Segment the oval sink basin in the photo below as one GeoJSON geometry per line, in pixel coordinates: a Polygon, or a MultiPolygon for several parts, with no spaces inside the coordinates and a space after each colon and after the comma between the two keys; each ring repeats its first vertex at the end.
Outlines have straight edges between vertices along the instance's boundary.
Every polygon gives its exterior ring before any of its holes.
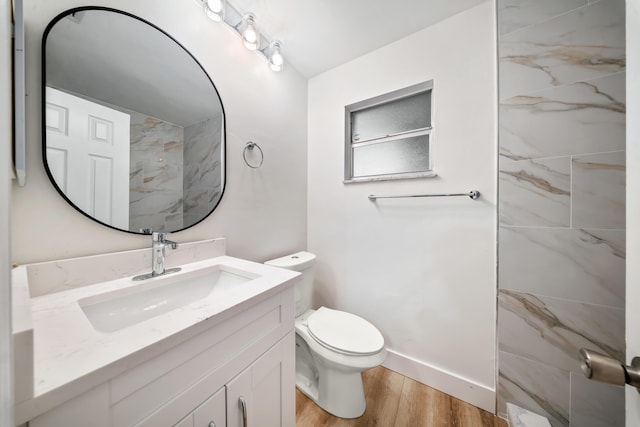
{"type": "Polygon", "coordinates": [[[81,309],[94,328],[101,332],[114,332],[187,305],[210,296],[215,293],[221,293],[258,277],[255,273],[241,272],[223,265],[217,265],[210,268],[182,274],[169,275],[156,277],[127,288],[88,297],[78,300],[81,309]]]}

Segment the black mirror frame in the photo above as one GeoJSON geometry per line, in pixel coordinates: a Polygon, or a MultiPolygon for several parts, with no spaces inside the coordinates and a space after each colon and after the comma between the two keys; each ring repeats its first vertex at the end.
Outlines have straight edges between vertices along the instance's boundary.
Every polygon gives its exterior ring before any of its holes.
{"type": "Polygon", "coordinates": [[[223,149],[221,155],[222,163],[224,167],[222,176],[223,180],[220,195],[216,203],[209,212],[200,219],[192,224],[177,230],[168,230],[167,233],[173,233],[183,231],[196,225],[208,218],[219,205],[224,195],[227,182],[227,154],[226,117],[223,103],[217,88],[209,75],[197,59],[180,43],[165,31],[146,20],[130,13],[113,8],[98,6],[84,6],[69,9],[59,14],[49,22],[43,33],[41,48],[41,112],[42,144],[42,158],[45,171],[52,185],[67,203],[86,217],[102,225],[115,230],[132,234],[143,235],[151,234],[151,230],[147,232],[139,232],[118,228],[97,219],[85,212],[73,203],[60,188],[55,180],[47,162],[46,152],[47,146],[46,129],[46,44],[48,36],[55,24],[69,15],[79,12],[90,10],[106,11],[121,14],[137,20],[159,31],[179,46],[188,55],[193,59],[209,81],[219,100],[222,113],[223,149]]]}

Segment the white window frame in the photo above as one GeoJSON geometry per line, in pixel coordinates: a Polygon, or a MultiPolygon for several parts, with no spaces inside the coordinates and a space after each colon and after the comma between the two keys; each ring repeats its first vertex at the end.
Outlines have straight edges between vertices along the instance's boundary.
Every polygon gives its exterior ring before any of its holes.
{"type": "Polygon", "coordinates": [[[433,169],[433,158],[434,124],[433,120],[434,114],[434,100],[433,79],[398,90],[345,106],[345,144],[344,183],[350,183],[420,178],[431,177],[438,176],[433,169]],[[419,129],[398,133],[363,141],[353,142],[352,137],[351,116],[354,112],[394,101],[423,92],[431,91],[431,127],[419,129]],[[360,177],[353,177],[353,148],[368,145],[402,139],[420,135],[429,135],[429,163],[427,171],[375,175],[360,177]]]}

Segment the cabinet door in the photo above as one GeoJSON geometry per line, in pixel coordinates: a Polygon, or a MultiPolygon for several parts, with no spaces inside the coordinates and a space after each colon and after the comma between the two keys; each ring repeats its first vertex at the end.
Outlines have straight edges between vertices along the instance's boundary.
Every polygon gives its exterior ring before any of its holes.
{"type": "Polygon", "coordinates": [[[294,340],[292,332],[264,354],[250,366],[227,384],[227,427],[293,427],[295,423],[294,340]]]}
{"type": "Polygon", "coordinates": [[[190,413],[189,415],[176,424],[175,425],[174,427],[194,427],[193,414],[194,413],[190,413]]]}
{"type": "Polygon", "coordinates": [[[107,382],[83,394],[60,405],[30,421],[27,425],[35,427],[62,427],[77,426],[110,427],[109,400],[109,388],[107,382]]]}
{"type": "Polygon", "coordinates": [[[194,418],[194,427],[226,427],[226,412],[225,387],[223,387],[219,390],[196,409],[193,414],[194,418]]]}

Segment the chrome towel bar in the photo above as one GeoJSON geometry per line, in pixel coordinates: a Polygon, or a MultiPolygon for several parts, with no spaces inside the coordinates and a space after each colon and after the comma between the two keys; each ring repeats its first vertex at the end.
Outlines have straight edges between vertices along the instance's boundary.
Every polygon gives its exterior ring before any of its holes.
{"type": "Polygon", "coordinates": [[[473,200],[477,200],[480,196],[480,192],[476,190],[471,191],[466,193],[455,193],[433,194],[407,195],[385,196],[378,196],[373,194],[369,194],[368,198],[371,202],[375,202],[377,199],[386,198],[412,198],[435,197],[442,197],[461,196],[465,196],[469,197],[473,200]]]}

